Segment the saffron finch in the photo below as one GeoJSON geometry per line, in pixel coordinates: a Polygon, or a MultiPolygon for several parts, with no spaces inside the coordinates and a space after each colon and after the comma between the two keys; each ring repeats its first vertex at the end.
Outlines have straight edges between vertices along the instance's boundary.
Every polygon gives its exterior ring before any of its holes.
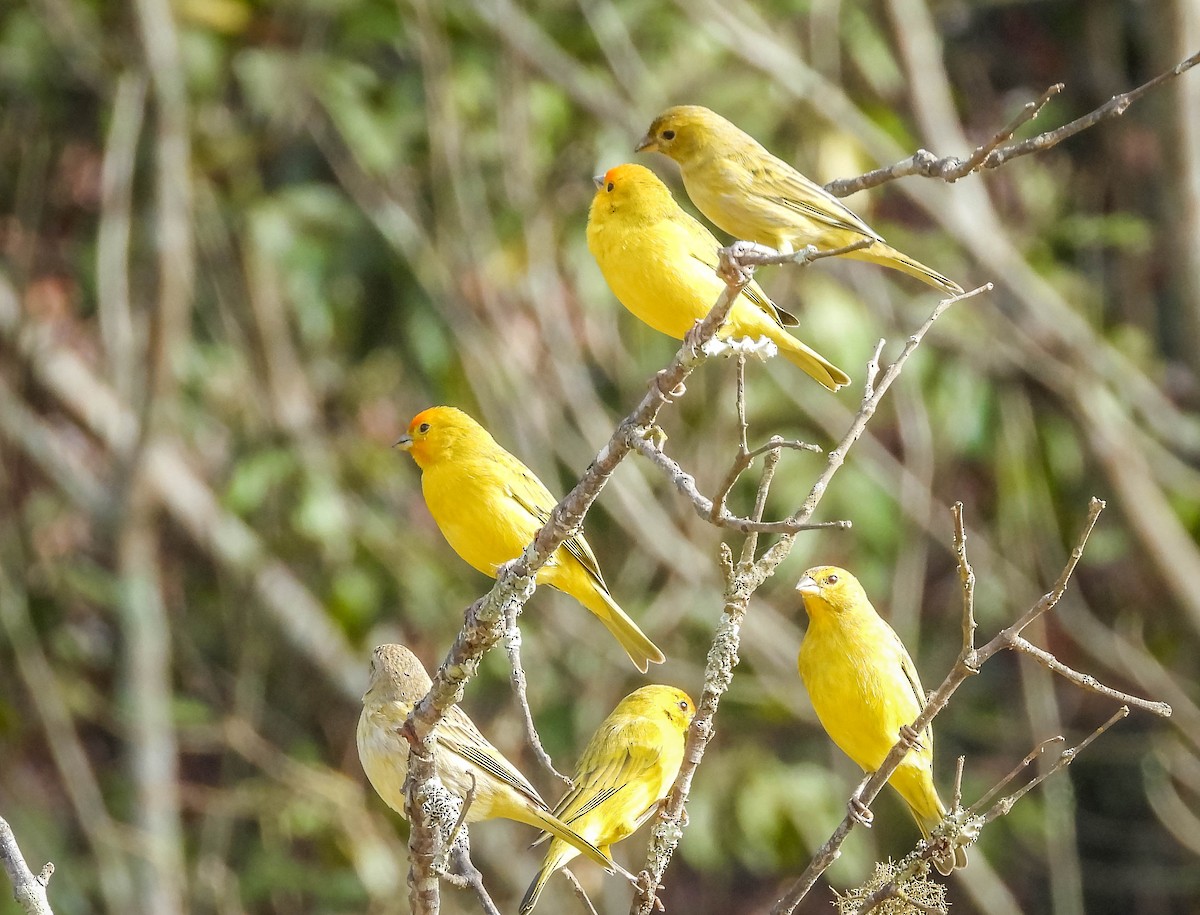
{"type": "MultiPolygon", "coordinates": [[[[440,780],[451,793],[465,799],[473,788],[475,794],[464,820],[468,823],[495,818],[506,818],[540,828],[612,872],[610,858],[554,816],[532,785],[480,732],[472,721],[458,706],[452,706],[435,729],[435,769],[440,780]]],[[[419,660],[404,645],[386,644],[374,648],[370,669],[370,679],[357,729],[357,744],[361,764],[377,794],[395,811],[403,816],[410,744],[400,731],[414,705],[428,692],[432,681],[419,660]]]]}
{"type": "MultiPolygon", "coordinates": [[[[682,764],[686,732],[695,714],[695,707],[686,692],[665,685],[649,685],[632,692],[617,705],[592,736],[577,765],[572,789],[557,804],[553,814],[608,855],[611,846],[635,832],[667,795],[682,764]]],[[[549,877],[579,853],[556,837],[551,839],[544,862],[521,902],[519,912],[524,915],[533,909],[549,877]]],[[[543,834],[538,843],[550,837],[543,834]]]]}
{"type": "MultiPolygon", "coordinates": [[[[708,313],[726,286],[716,275],[720,242],[699,222],[680,208],[665,185],[650,170],[635,164],[623,164],[596,178],[597,190],[590,209],[587,231],[588,246],[615,297],[634,315],[653,328],[679,340],[708,313]]],[[[849,376],[783,329],[784,320],[795,325],[795,319],[778,309],[757,283],[750,282],[733,305],[720,335],[725,338],[766,337],[773,341],[786,358],[833,392],[850,381],[849,376]]]]}
{"type": "Polygon", "coordinates": [[[964,292],[958,284],[884,243],[883,238],[834,196],[764,148],[760,143],[721,116],[702,106],[678,106],[667,109],[656,118],[635,151],[658,151],[675,160],[680,166],[685,188],[694,205],[714,224],[738,238],[769,245],[786,254],[810,244],[826,251],[869,239],[872,245],[844,255],[899,270],[954,295],[964,292]]]}
{"type": "MultiPolygon", "coordinates": [[[[431,515],[455,552],[476,570],[496,578],[498,567],[518,557],[545,524],[557,502],[540,480],[518,459],[500,446],[480,424],[459,409],[437,405],[416,415],[396,446],[409,452],[422,471],[422,491],[431,515]]],[[[563,543],[537,573],[535,581],[568,593],[602,621],[641,671],[646,672],[649,662],[663,663],[665,656],[611,597],[603,579],[595,555],[581,533],[574,534],[563,543]]]]}
{"type": "MultiPolygon", "coordinates": [[[[825,565],[807,570],[797,585],[810,621],[799,652],[799,671],[820,722],[836,745],[866,772],[877,770],[899,738],[901,729],[914,723],[927,701],[916,668],[898,636],[876,612],[856,578],[844,569],[825,565]]],[[[947,813],[933,783],[933,736],[931,726],[920,733],[918,741],[889,779],[889,783],[903,798],[926,839],[947,813]]],[[[951,855],[934,857],[934,864],[943,875],[967,864],[965,850],[958,846],[951,855]]]]}

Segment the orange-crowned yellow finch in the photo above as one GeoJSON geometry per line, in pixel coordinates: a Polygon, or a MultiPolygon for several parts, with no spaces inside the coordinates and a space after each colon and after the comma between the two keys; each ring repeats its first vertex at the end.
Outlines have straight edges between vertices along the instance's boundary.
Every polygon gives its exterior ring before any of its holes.
{"type": "MultiPolygon", "coordinates": [[[[597,190],[590,209],[587,231],[588,246],[615,297],[633,314],[654,329],[680,340],[695,323],[706,316],[726,286],[717,275],[719,241],[699,222],[680,208],[665,185],[650,170],[635,164],[623,164],[596,178],[597,190]]],[[[778,309],[756,282],[749,283],[735,302],[719,335],[726,338],[770,338],[785,357],[831,391],[849,382],[849,377],[821,355],[783,330],[783,323],[795,324],[797,320],[778,309]]]]}
{"type": "MultiPolygon", "coordinates": [[[[913,724],[925,705],[925,695],[912,659],[891,627],[877,614],[856,578],[841,568],[827,566],[808,569],[797,585],[810,621],[799,652],[798,668],[821,724],[838,747],[865,771],[877,770],[900,737],[901,728],[913,724]]],[[[889,784],[902,796],[926,839],[947,813],[933,783],[933,739],[931,726],[919,734],[919,744],[913,747],[889,779],[889,784]]],[[[966,852],[956,847],[953,856],[934,857],[934,863],[943,875],[966,865],[966,852]]]]}
{"type": "Polygon", "coordinates": [[[962,293],[961,286],[884,243],[882,237],[835,197],[777,157],[728,120],[701,106],[678,106],[667,109],[654,120],[636,151],[658,151],[675,160],[680,166],[685,188],[696,207],[717,226],[738,238],[772,246],[786,254],[810,244],[826,251],[869,239],[874,243],[844,256],[876,263],[901,271],[948,292],[962,293]]]}
{"type": "MultiPolygon", "coordinates": [[[[396,446],[409,452],[422,471],[422,491],[431,515],[453,549],[474,568],[495,578],[500,565],[517,558],[548,520],[557,500],[523,463],[499,445],[487,431],[462,410],[438,405],[416,415],[396,446]]],[[[536,581],[568,593],[602,621],[641,671],[646,671],[649,662],[663,663],[664,655],[610,596],[591,548],[580,533],[568,538],[537,573],[536,581]]]]}
{"type": "MultiPolygon", "coordinates": [[[[685,735],[696,711],[686,692],[665,685],[651,685],[640,688],[623,699],[598,728],[585,749],[576,768],[573,788],[562,798],[554,810],[556,817],[608,854],[610,846],[634,833],[666,796],[677,775],[683,759],[685,735]]],[[[548,878],[575,857],[579,851],[552,837],[543,865],[524,896],[518,911],[523,915],[532,910],[548,878]]]]}
{"type": "MultiPolygon", "coordinates": [[[[464,821],[468,823],[495,818],[508,818],[552,833],[558,841],[568,843],[574,854],[582,853],[611,872],[613,868],[608,856],[555,817],[530,783],[479,731],[472,721],[458,706],[452,706],[434,730],[436,773],[449,792],[464,800],[473,787],[475,795],[464,821]]],[[[432,683],[422,664],[407,648],[397,643],[375,647],[371,662],[369,687],[363,697],[363,707],[357,729],[357,744],[361,763],[374,789],[392,809],[403,816],[410,744],[400,732],[414,704],[427,693],[432,683]]]]}

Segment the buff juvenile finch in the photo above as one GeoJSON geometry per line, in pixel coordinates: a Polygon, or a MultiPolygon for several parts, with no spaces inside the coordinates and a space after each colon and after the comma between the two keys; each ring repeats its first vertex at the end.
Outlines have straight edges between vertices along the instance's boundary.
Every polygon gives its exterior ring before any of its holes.
{"type": "MultiPolygon", "coordinates": [[[[611,846],[635,832],[667,795],[682,764],[686,732],[696,712],[686,692],[664,685],[649,685],[636,690],[619,703],[592,736],[577,765],[572,789],[560,800],[554,812],[559,819],[608,854],[611,846]]],[[[549,877],[580,853],[556,837],[551,839],[544,863],[523,898],[518,912],[524,915],[533,909],[549,877]]],[[[626,878],[636,882],[626,871],[626,878]]],[[[550,837],[543,835],[538,843],[550,837]]]]}
{"type": "MultiPolygon", "coordinates": [[[[925,693],[911,658],[893,629],[877,614],[856,578],[844,569],[826,566],[807,570],[797,585],[810,622],[799,652],[798,669],[821,724],[837,746],[865,771],[876,771],[899,738],[901,729],[915,722],[925,705],[925,693]]],[[[919,735],[919,744],[913,747],[888,781],[905,801],[926,840],[947,813],[933,782],[933,738],[931,726],[919,735]]],[[[942,875],[967,865],[965,850],[958,846],[952,854],[932,859],[942,875]]]]}
{"type": "MultiPolygon", "coordinates": [[[[436,740],[435,766],[439,779],[451,793],[465,799],[473,786],[475,795],[464,821],[469,823],[496,818],[512,819],[552,833],[558,841],[568,843],[574,854],[584,854],[610,872],[614,869],[609,857],[556,818],[531,784],[480,732],[464,711],[453,705],[434,731],[436,740]]],[[[357,743],[361,764],[377,794],[395,811],[404,817],[405,791],[409,743],[400,731],[414,704],[428,692],[432,681],[418,659],[403,645],[385,644],[374,649],[370,669],[370,679],[357,729],[357,743]]]]}
{"type": "MultiPolygon", "coordinates": [[[[634,163],[615,167],[596,179],[597,190],[591,205],[587,229],[588,246],[613,294],[630,312],[652,328],[680,340],[695,323],[706,316],[726,286],[716,273],[720,243],[703,225],[680,208],[665,185],[651,171],[634,163]]],[[[796,320],[774,304],[756,282],[750,282],[733,305],[719,335],[725,338],[770,338],[786,358],[833,392],[851,380],[843,371],[783,329],[783,323],[796,324],[796,320]]]]}
{"type": "Polygon", "coordinates": [[[698,209],[718,227],[738,238],[769,245],[786,254],[810,244],[825,251],[869,239],[873,244],[843,256],[875,263],[909,274],[932,286],[956,294],[964,292],[958,284],[891,247],[857,215],[826,190],[765,149],[760,143],[721,116],[702,106],[678,106],[667,109],[656,118],[635,151],[659,151],[678,162],[687,193],[698,209]]]}
{"type": "MultiPolygon", "coordinates": [[[[463,411],[438,405],[416,415],[396,446],[409,452],[422,471],[422,492],[432,517],[455,552],[474,568],[494,578],[500,565],[518,557],[547,521],[557,501],[539,479],[521,461],[501,447],[485,429],[463,411]]],[[[592,549],[579,532],[567,539],[536,574],[536,581],[569,594],[600,619],[643,673],[650,662],[663,663],[664,655],[610,596],[592,549]]]]}

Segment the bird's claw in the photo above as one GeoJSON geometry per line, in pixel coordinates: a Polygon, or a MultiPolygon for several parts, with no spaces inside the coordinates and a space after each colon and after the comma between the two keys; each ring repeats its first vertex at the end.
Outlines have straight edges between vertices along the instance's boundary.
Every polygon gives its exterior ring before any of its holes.
{"type": "Polygon", "coordinates": [[[873,825],[874,815],[867,805],[856,795],[851,797],[848,803],[848,813],[853,820],[865,828],[870,829],[873,825]]]}
{"type": "Polygon", "coordinates": [[[915,748],[923,751],[925,748],[920,739],[920,735],[909,725],[904,725],[899,729],[900,738],[905,741],[909,748],[915,748]]]}

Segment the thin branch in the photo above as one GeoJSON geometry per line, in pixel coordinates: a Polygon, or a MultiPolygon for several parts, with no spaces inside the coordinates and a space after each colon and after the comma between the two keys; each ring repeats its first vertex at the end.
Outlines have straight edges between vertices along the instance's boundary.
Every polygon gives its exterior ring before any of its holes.
{"type": "MultiPolygon", "coordinates": [[[[794,533],[809,530],[829,528],[846,529],[851,528],[851,522],[843,520],[815,523],[803,523],[790,519],[769,522],[737,516],[722,508],[718,511],[717,506],[698,490],[694,477],[684,471],[680,465],[660,450],[656,443],[649,440],[641,430],[630,430],[629,445],[665,473],[678,490],[689,499],[698,515],[716,526],[747,533],[794,533]]],[[[781,445],[774,445],[767,450],[776,454],[781,445]]]]}
{"type": "Polygon", "coordinates": [[[506,609],[506,629],[504,639],[504,645],[510,668],[510,681],[520,709],[526,733],[526,738],[536,757],[546,771],[566,784],[568,788],[573,786],[572,780],[554,767],[551,757],[544,748],[534,722],[527,695],[527,682],[520,655],[521,636],[515,607],[511,606],[506,609]]]}
{"type": "Polygon", "coordinates": [[[1055,735],[1043,741],[1022,759],[1015,767],[969,808],[969,812],[973,813],[990,802],[993,797],[1001,791],[1018,775],[1038,758],[1052,745],[1063,742],[1065,738],[1061,735],[1055,735]]]}
{"type": "Polygon", "coordinates": [[[1010,647],[1028,655],[1052,672],[1058,674],[1079,687],[1120,702],[1127,705],[1131,705],[1164,718],[1172,716],[1171,706],[1165,702],[1145,699],[1116,690],[1101,683],[1092,675],[1077,671],[1061,662],[1051,653],[1034,645],[1021,636],[1012,636],[1010,647]]]}
{"type": "Polygon", "coordinates": [[[583,887],[570,869],[564,866],[560,871],[567,879],[571,886],[576,896],[584,907],[589,915],[599,915],[583,887]]]}
{"type": "Polygon", "coordinates": [[[11,827],[4,818],[0,816],[0,856],[13,888],[13,897],[27,915],[54,915],[47,896],[48,883],[55,870],[53,863],[46,863],[37,876],[30,870],[21,852],[11,827]]]}
{"type": "Polygon", "coordinates": [[[959,659],[971,667],[978,668],[978,662],[975,656],[975,635],[978,628],[974,613],[974,597],[975,575],[967,557],[965,527],[963,517],[963,504],[957,500],[952,507],[954,526],[953,545],[958,562],[963,600],[962,623],[963,642],[959,659]]]}
{"type": "Polygon", "coordinates": [[[1069,766],[1083,750],[1119,721],[1128,716],[1130,711],[1128,706],[1121,706],[1111,717],[1076,746],[1062,751],[1056,763],[1013,794],[1002,798],[980,818],[981,826],[1007,814],[1020,799],[1052,775],[1069,766]]]}
{"type": "Polygon", "coordinates": [[[1177,77],[1200,62],[1200,53],[1196,53],[1133,90],[1113,97],[1099,107],[1069,123],[1029,139],[1002,146],[1021,126],[1037,117],[1045,106],[1063,87],[1061,83],[1049,87],[1037,100],[1027,103],[1013,120],[965,158],[954,156],[939,158],[927,150],[920,149],[907,159],[854,178],[839,179],[824,186],[834,196],[841,197],[906,176],[915,175],[953,182],[974,172],[999,167],[1014,158],[1050,149],[1065,140],[1103,121],[1123,115],[1133,103],[1161,84],[1177,77]]]}

